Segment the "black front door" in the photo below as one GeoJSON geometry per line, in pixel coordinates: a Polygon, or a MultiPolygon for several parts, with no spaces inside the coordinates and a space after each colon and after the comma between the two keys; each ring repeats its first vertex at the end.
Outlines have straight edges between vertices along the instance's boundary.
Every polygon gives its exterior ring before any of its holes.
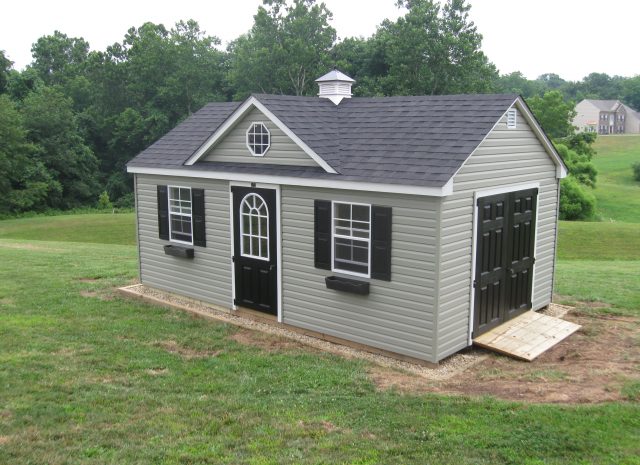
{"type": "Polygon", "coordinates": [[[278,216],[275,190],[232,186],[234,241],[235,305],[249,308],[272,314],[277,314],[277,240],[276,223],[278,216]]]}
{"type": "Polygon", "coordinates": [[[473,336],[475,337],[532,308],[532,276],[534,260],[535,221],[537,202],[537,188],[479,198],[477,203],[478,213],[476,253],[474,320],[473,336]]]}

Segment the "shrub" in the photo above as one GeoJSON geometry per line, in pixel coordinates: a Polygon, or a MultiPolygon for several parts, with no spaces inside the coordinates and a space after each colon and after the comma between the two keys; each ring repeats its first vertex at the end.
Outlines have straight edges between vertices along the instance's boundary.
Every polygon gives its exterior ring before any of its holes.
{"type": "Polygon", "coordinates": [[[116,207],[120,209],[133,209],[135,205],[135,200],[133,191],[124,195],[118,199],[114,202],[116,207]]]}
{"type": "Polygon", "coordinates": [[[638,161],[632,164],[632,169],[634,174],[634,178],[636,181],[640,181],[640,161],[638,161]]]}
{"type": "Polygon", "coordinates": [[[112,209],[113,207],[108,194],[107,191],[103,191],[100,195],[98,201],[98,208],[101,209],[107,210],[108,209],[112,209]]]}
{"type": "Polygon", "coordinates": [[[560,202],[560,219],[567,220],[587,220],[593,217],[595,209],[595,197],[585,188],[571,175],[561,181],[560,202]]]}

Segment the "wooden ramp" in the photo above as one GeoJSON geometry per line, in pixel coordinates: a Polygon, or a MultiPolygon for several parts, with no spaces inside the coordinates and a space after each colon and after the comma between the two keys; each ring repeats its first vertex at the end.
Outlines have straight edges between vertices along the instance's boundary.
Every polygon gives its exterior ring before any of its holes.
{"type": "Polygon", "coordinates": [[[521,315],[479,336],[473,340],[475,345],[522,360],[531,361],[564,339],[578,330],[581,326],[561,319],[531,311],[527,311],[521,315]]]}

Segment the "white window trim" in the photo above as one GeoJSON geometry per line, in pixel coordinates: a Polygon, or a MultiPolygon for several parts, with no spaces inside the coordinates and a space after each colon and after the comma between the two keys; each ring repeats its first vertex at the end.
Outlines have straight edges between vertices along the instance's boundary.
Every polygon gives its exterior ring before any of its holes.
{"type": "Polygon", "coordinates": [[[187,186],[168,185],[167,200],[168,215],[169,225],[169,238],[170,242],[172,242],[189,245],[193,245],[193,203],[192,188],[187,186]],[[171,203],[171,188],[184,189],[188,189],[190,194],[191,211],[192,213],[188,215],[180,213],[179,216],[188,216],[190,220],[191,224],[191,242],[184,241],[175,239],[172,238],[171,203]]]}
{"type": "Polygon", "coordinates": [[[333,200],[331,207],[331,271],[333,272],[355,276],[369,278],[371,277],[371,241],[372,229],[371,204],[362,203],[338,200],[333,200]],[[335,234],[336,220],[334,212],[335,212],[335,204],[343,204],[365,206],[369,208],[369,238],[359,238],[351,236],[337,235],[335,234]],[[344,238],[354,240],[359,240],[368,243],[368,253],[367,274],[347,270],[343,270],[335,267],[335,237],[344,238]]]}
{"type": "MultiPolygon", "coordinates": [[[[265,261],[270,261],[270,242],[271,238],[269,232],[269,210],[268,205],[264,198],[258,194],[254,192],[246,194],[240,202],[240,211],[238,212],[240,221],[240,250],[241,256],[254,259],[265,261]],[[246,199],[251,196],[255,196],[259,198],[263,203],[265,207],[267,212],[266,216],[267,220],[267,233],[266,237],[267,241],[267,258],[250,254],[244,252],[244,244],[243,240],[245,233],[243,225],[243,205],[246,199]]],[[[258,237],[259,241],[263,236],[255,236],[249,233],[248,236],[252,238],[254,237],[258,237]]]]}
{"type": "Polygon", "coordinates": [[[517,110],[514,108],[512,108],[507,111],[507,129],[517,129],[517,110]]]}
{"type": "Polygon", "coordinates": [[[253,157],[264,157],[269,150],[271,145],[271,135],[270,131],[265,123],[261,121],[253,121],[247,129],[245,133],[245,143],[247,148],[253,157]],[[249,143],[249,134],[255,125],[262,125],[266,131],[269,139],[268,138],[269,142],[266,148],[262,154],[258,154],[254,152],[249,143]]]}

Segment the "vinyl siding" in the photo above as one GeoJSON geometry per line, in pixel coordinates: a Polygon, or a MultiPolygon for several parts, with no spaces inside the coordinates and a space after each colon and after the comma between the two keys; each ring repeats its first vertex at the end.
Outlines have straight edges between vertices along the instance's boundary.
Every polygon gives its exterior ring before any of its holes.
{"type": "Polygon", "coordinates": [[[142,283],[151,286],[228,308],[231,304],[231,281],[229,207],[229,192],[228,181],[198,180],[187,178],[143,175],[137,174],[135,180],[138,224],[138,236],[140,260],[140,278],[142,283]],[[187,259],[169,256],[164,253],[163,246],[171,242],[158,239],[157,198],[157,185],[175,185],[205,189],[205,214],[207,247],[195,247],[194,259],[187,259]]]}
{"type": "Polygon", "coordinates": [[[556,167],[519,111],[517,117],[517,129],[506,129],[506,117],[501,120],[454,177],[454,193],[443,200],[440,222],[442,226],[440,241],[440,273],[438,291],[438,309],[437,331],[438,337],[437,356],[439,360],[467,346],[469,326],[470,302],[470,289],[472,281],[473,202],[476,191],[534,182],[539,182],[536,253],[532,303],[535,310],[550,303],[552,295],[556,234],[558,181],[555,176],[556,167]]]}
{"type": "Polygon", "coordinates": [[[281,191],[282,213],[281,224],[282,236],[283,322],[295,326],[429,361],[435,362],[434,337],[435,317],[434,312],[436,279],[437,221],[440,201],[434,198],[311,188],[283,186],[281,191]],[[359,296],[327,289],[324,280],[326,276],[341,274],[314,268],[314,199],[368,203],[392,207],[392,277],[390,282],[371,279],[371,290],[369,296],[359,296]]]}
{"type": "Polygon", "coordinates": [[[234,126],[225,137],[220,140],[209,152],[205,157],[203,161],[218,162],[255,163],[304,166],[318,166],[316,162],[308,155],[292,140],[262,113],[256,108],[254,108],[234,126]],[[246,145],[246,132],[253,122],[263,122],[270,132],[271,140],[270,148],[263,157],[253,156],[246,145]]]}
{"type": "Polygon", "coordinates": [[[579,128],[577,129],[584,132],[587,122],[596,122],[596,130],[598,130],[600,125],[603,124],[599,119],[600,115],[600,110],[594,105],[586,100],[583,100],[576,105],[576,116],[571,124],[579,128]]]}

